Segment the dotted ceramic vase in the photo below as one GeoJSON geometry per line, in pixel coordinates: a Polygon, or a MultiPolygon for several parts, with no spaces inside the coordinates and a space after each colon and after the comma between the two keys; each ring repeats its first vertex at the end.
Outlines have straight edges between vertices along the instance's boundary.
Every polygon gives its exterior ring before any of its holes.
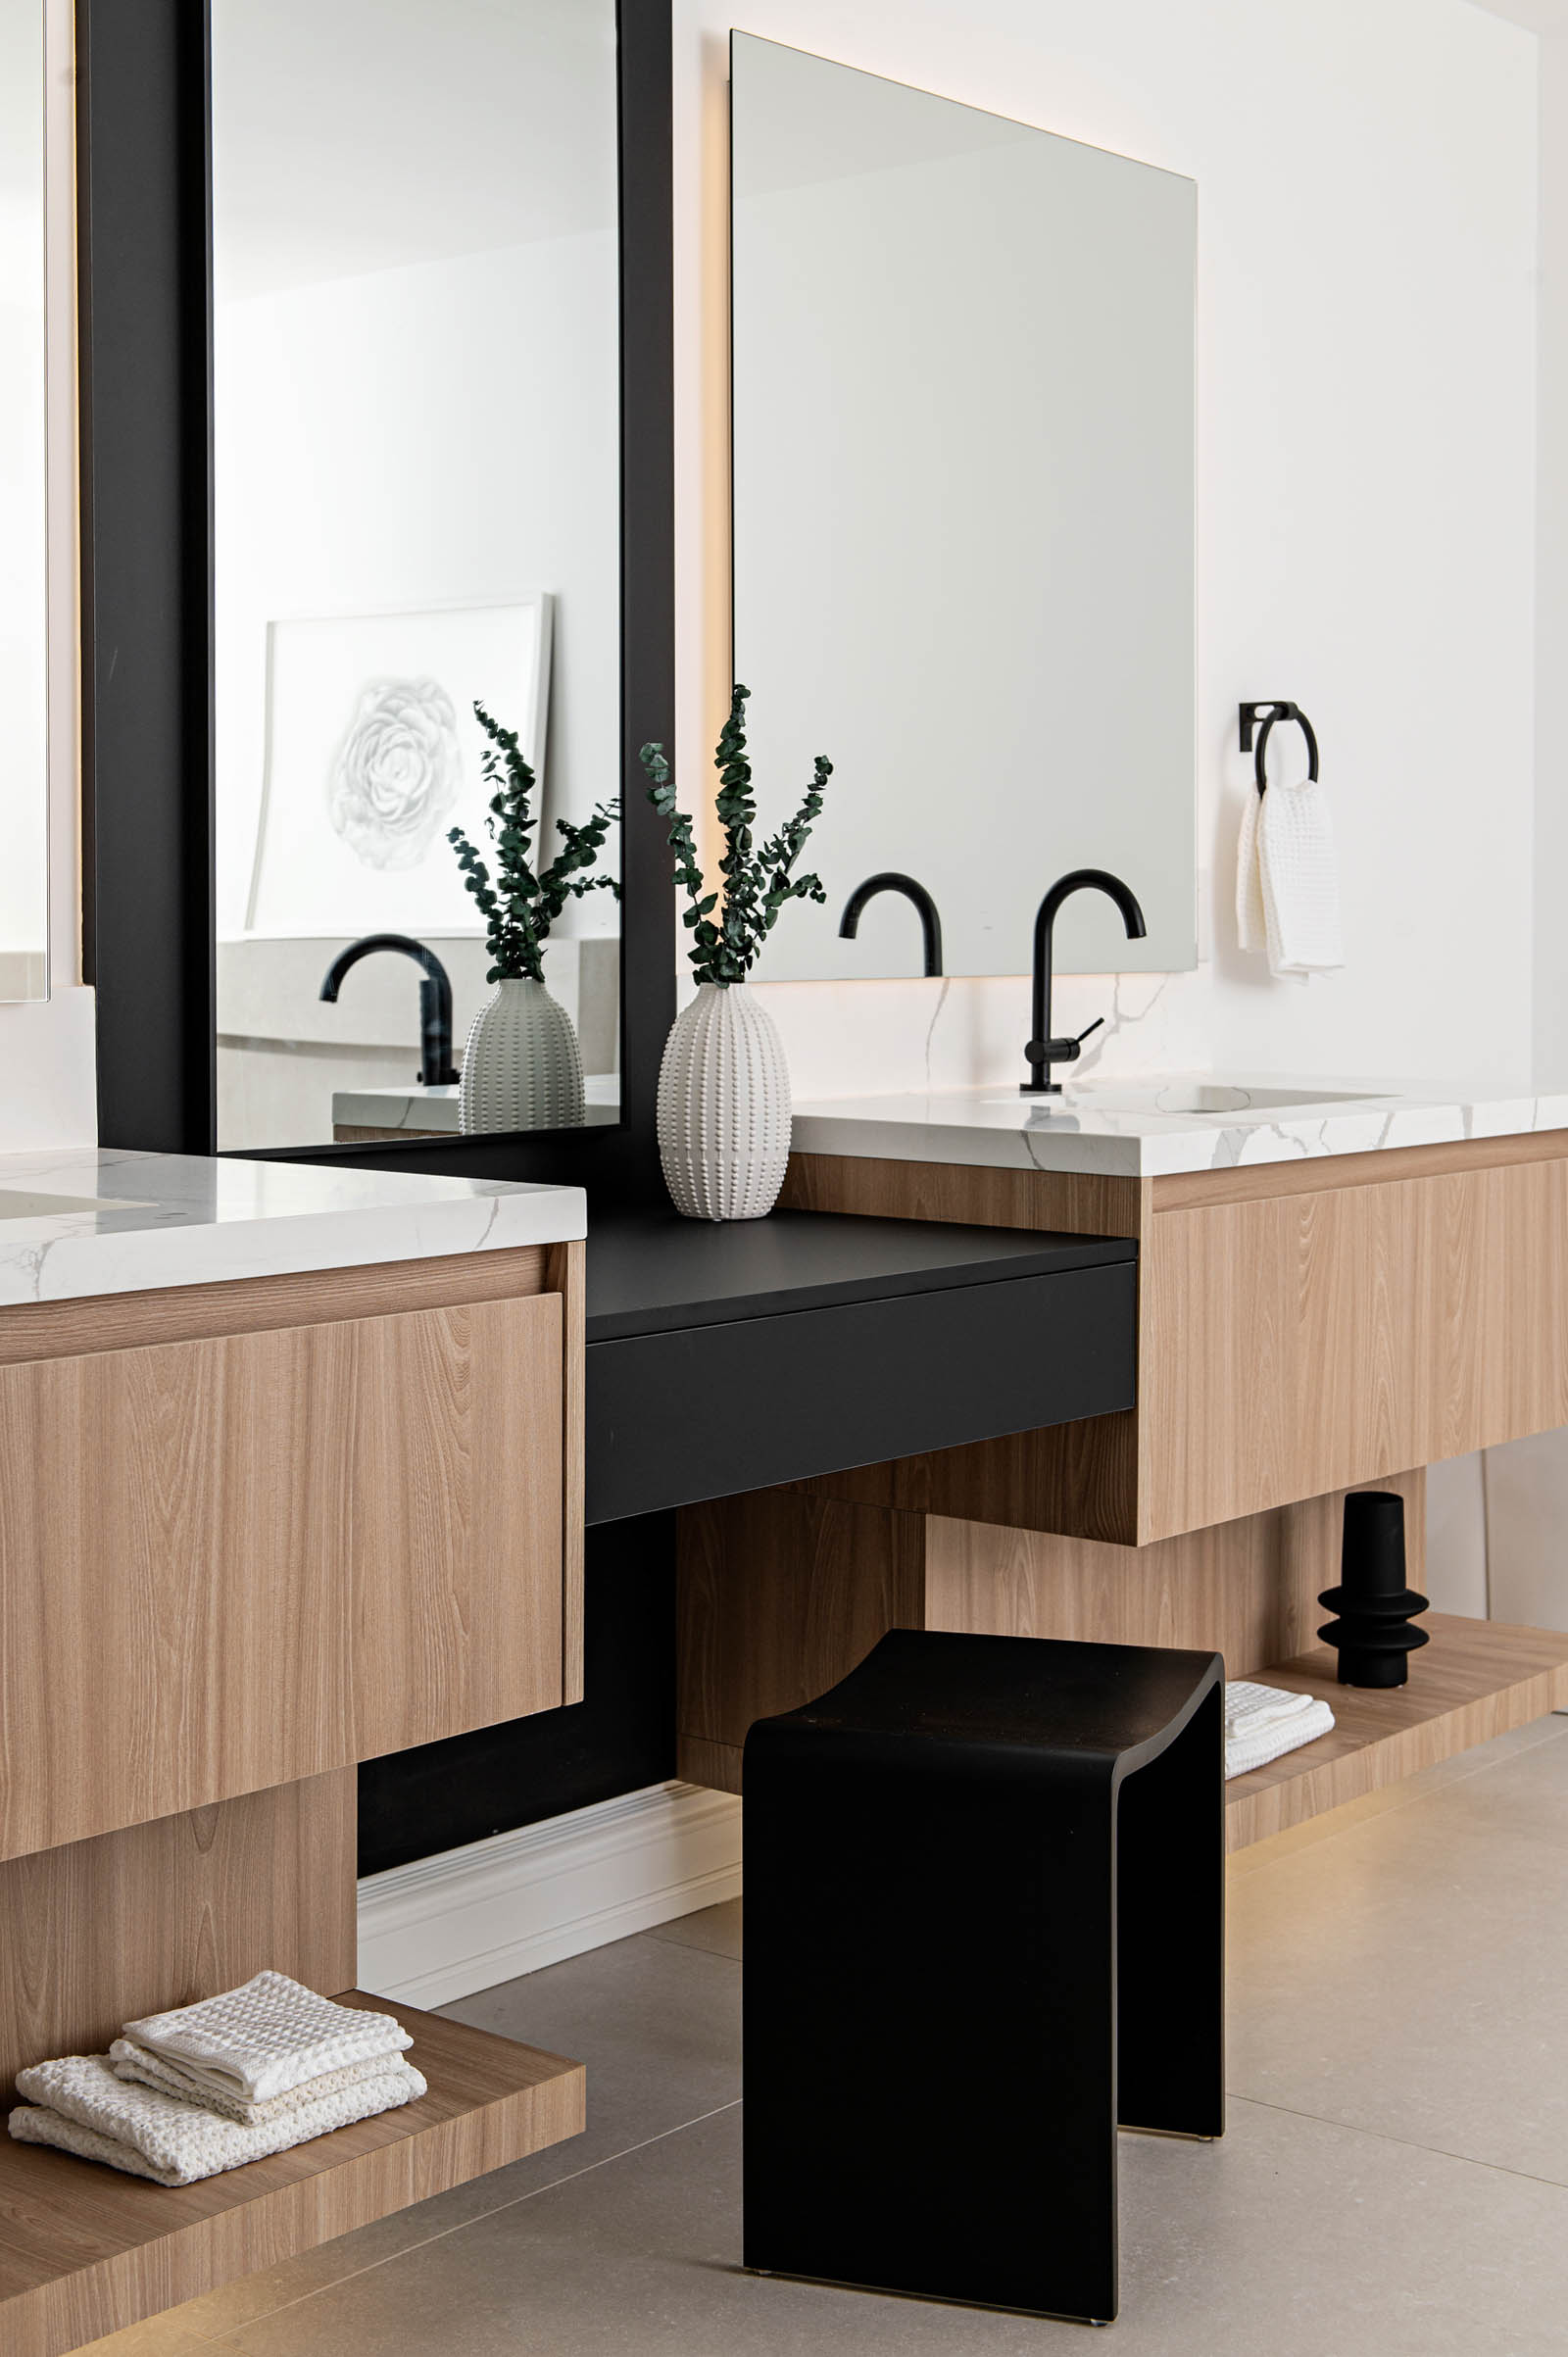
{"type": "Polygon", "coordinates": [[[463,1134],[561,1128],[584,1124],[584,1086],[578,1042],[569,1017],[541,981],[520,978],[503,980],[472,1021],[465,1053],[460,1087],[460,1123],[463,1134]]]}
{"type": "Polygon", "coordinates": [[[704,984],[673,1025],[662,1061],[657,1100],[658,1138],[664,1177],[674,1205],[684,1216],[719,1221],[763,1217],[772,1207],[783,1184],[791,1138],[791,1098],[787,1063],[777,1027],[747,987],[704,984]]]}

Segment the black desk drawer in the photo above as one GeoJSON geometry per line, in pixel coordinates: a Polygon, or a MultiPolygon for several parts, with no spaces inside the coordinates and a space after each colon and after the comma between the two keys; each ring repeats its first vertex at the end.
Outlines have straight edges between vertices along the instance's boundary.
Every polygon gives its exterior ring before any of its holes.
{"type": "Polygon", "coordinates": [[[1130,1261],[598,1342],[587,1345],[587,1521],[592,1524],[1130,1407],[1135,1399],[1137,1265],[1130,1261]]]}

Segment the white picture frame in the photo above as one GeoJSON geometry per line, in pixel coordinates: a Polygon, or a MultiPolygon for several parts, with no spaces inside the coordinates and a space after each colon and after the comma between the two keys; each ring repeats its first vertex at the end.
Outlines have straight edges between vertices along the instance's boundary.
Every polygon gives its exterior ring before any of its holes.
{"type": "Polygon", "coordinates": [[[483,930],[447,834],[457,824],[486,853],[484,821],[489,795],[479,761],[487,741],[472,712],[476,699],[516,735],[540,784],[534,810],[543,808],[554,598],[547,591],[526,591],[507,600],[274,618],[267,626],[264,776],[246,916],[247,934],[270,939],[354,936],[384,930],[451,936],[483,930]]]}

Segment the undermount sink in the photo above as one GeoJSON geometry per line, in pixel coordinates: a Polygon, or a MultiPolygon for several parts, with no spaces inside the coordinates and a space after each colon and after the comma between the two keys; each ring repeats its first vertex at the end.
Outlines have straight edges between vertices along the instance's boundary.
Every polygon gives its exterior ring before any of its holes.
{"type": "Polygon", "coordinates": [[[1253,1087],[1203,1081],[1176,1080],[1169,1083],[1066,1083],[1061,1098],[1026,1098],[1021,1092],[1013,1099],[989,1102],[1023,1104],[1046,1115],[1050,1110],[1179,1116],[1257,1113],[1265,1116],[1286,1109],[1371,1103],[1376,1093],[1322,1089],[1302,1085],[1283,1088],[1253,1087]]]}
{"type": "Polygon", "coordinates": [[[1372,1092],[1328,1091],[1305,1086],[1278,1088],[1242,1086],[1212,1082],[1178,1081],[1171,1084],[1084,1084],[1074,1091],[1068,1083],[1067,1093],[1089,1107],[1141,1112],[1179,1114],[1208,1114],[1273,1110],[1321,1105],[1346,1105],[1371,1101],[1372,1092]]]}
{"type": "Polygon", "coordinates": [[[149,1204],[136,1200],[84,1198],[50,1193],[6,1189],[0,1189],[0,1220],[49,1217],[76,1213],[93,1213],[134,1208],[150,1208],[149,1204]]]}

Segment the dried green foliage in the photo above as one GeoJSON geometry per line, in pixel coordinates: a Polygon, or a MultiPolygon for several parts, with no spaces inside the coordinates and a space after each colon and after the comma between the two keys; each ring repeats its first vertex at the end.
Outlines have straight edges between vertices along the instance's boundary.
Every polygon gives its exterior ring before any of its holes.
{"type": "Polygon", "coordinates": [[[823,756],[815,759],[813,779],[793,818],[759,848],[754,848],[755,802],[744,729],[745,704],[751,691],[739,684],[733,687],[730,712],[714,755],[720,782],[714,809],[724,831],[725,853],[719,863],[723,891],[709,891],[697,859],[692,821],[678,808],[674,780],[661,744],[645,744],[639,752],[654,808],[669,824],[668,842],[675,855],[675,875],[690,900],[682,920],[693,935],[688,954],[699,981],[725,987],[744,982],[783,906],[796,899],[825,902],[825,890],[814,872],[796,876],[793,871],[824,804],[823,788],[834,764],[823,756]]]}
{"type": "Polygon", "coordinates": [[[485,825],[494,846],[496,877],[460,827],[448,830],[466,884],[485,918],[491,962],[486,980],[543,979],[542,946],[568,900],[602,888],[620,900],[620,885],[614,876],[590,874],[610,830],[619,817],[618,799],[597,805],[589,820],[580,826],[560,818],[555,823],[564,847],[548,868],[537,874],[531,860],[531,840],[537,821],[529,807],[537,781],[516,737],[476,702],[473,712],[491,742],[481,757],[484,781],[493,788],[485,825]]]}

